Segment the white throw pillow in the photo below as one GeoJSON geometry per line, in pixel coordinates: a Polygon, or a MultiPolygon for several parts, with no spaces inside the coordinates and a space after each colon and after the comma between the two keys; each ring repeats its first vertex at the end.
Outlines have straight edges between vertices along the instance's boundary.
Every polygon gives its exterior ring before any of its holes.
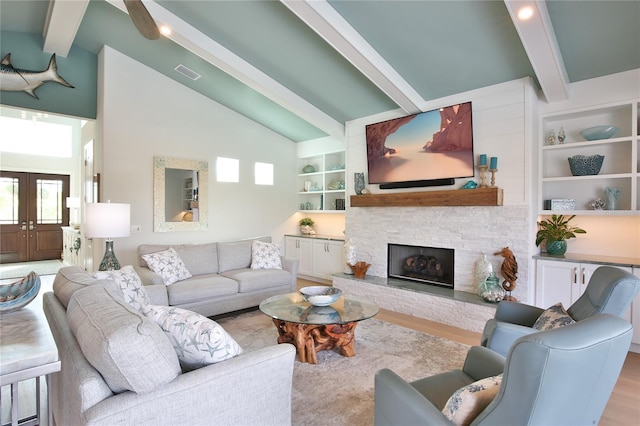
{"type": "Polygon", "coordinates": [[[138,275],[132,265],[127,265],[118,270],[95,272],[92,276],[97,279],[106,279],[114,281],[120,288],[124,296],[125,301],[135,309],[140,311],[142,307],[150,304],[150,300],[138,275]]]}
{"type": "Polygon", "coordinates": [[[194,312],[179,308],[167,306],[149,305],[143,311],[144,315],[153,320],[161,327],[172,343],[183,369],[189,370],[226,360],[241,354],[243,350],[233,338],[216,322],[194,312]]]}
{"type": "Polygon", "coordinates": [[[252,241],[252,258],[251,269],[282,269],[279,249],[277,245],[256,240],[252,241]]]}
{"type": "Polygon", "coordinates": [[[449,399],[441,412],[455,425],[469,425],[491,402],[496,396],[502,381],[502,374],[496,376],[485,378],[470,384],[457,390],[449,399]]]}
{"type": "Polygon", "coordinates": [[[575,322],[563,307],[562,303],[557,303],[543,312],[535,322],[532,328],[543,331],[554,329],[575,323],[575,322]]]}
{"type": "Polygon", "coordinates": [[[164,251],[143,255],[142,256],[149,268],[151,270],[162,277],[165,285],[169,285],[181,280],[184,280],[192,277],[192,274],[187,269],[179,255],[172,247],[164,251]]]}

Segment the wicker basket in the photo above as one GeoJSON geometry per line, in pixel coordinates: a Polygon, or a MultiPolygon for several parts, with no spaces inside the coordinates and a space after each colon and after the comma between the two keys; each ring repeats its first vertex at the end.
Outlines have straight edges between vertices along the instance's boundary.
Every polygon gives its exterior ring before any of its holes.
{"type": "Polygon", "coordinates": [[[575,155],[568,158],[570,169],[573,176],[580,176],[595,175],[599,174],[603,163],[604,157],[603,155],[595,155],[589,156],[579,155],[575,155]]]}

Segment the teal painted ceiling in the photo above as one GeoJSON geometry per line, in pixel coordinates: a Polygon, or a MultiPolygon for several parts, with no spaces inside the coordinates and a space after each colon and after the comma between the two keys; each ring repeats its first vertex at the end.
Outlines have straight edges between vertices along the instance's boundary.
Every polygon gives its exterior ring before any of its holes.
{"type": "MultiPolygon", "coordinates": [[[[107,45],[208,97],[295,141],[307,140],[329,135],[340,137],[347,121],[399,108],[411,113],[430,100],[528,76],[538,83],[549,100],[553,97],[552,89],[546,88],[541,69],[561,68],[560,79],[567,83],[640,68],[640,1],[587,0],[532,2],[517,2],[513,0],[403,1],[336,0],[322,1],[248,1],[160,0],[144,2],[157,22],[183,25],[176,32],[188,42],[174,35],[153,41],[142,38],[125,12],[116,6],[119,1],[90,0],[73,41],[75,46],[96,54],[107,45]],[[540,59],[531,53],[533,44],[545,44],[545,39],[523,38],[523,28],[510,13],[510,6],[537,2],[550,24],[546,31],[557,44],[555,63],[540,59]],[[194,82],[173,70],[179,63],[203,76],[194,82]],[[222,51],[231,54],[219,61],[215,58],[222,51]],[[305,16],[305,4],[315,11],[305,16]]],[[[42,35],[45,27],[49,0],[0,0],[0,30],[42,35]]]]}

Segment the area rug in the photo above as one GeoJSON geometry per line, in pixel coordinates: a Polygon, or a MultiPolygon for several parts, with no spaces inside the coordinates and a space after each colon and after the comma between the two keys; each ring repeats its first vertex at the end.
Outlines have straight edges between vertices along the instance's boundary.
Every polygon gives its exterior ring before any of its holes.
{"type": "MultiPolygon", "coordinates": [[[[296,359],[294,368],[292,400],[292,423],[297,426],[312,425],[352,426],[373,425],[374,401],[374,373],[383,368],[391,369],[404,379],[410,381],[462,366],[469,346],[374,319],[369,319],[359,323],[356,329],[355,357],[347,358],[333,351],[322,351],[318,353],[318,364],[301,363],[296,359]]],[[[278,333],[270,318],[258,311],[254,311],[215,320],[229,332],[247,352],[276,343],[278,333]]]]}
{"type": "Polygon", "coordinates": [[[40,261],[16,263],[10,263],[0,264],[0,279],[21,278],[27,276],[32,271],[36,272],[39,275],[53,275],[57,273],[59,269],[63,266],[62,261],[58,260],[46,260],[44,261],[40,261]]]}

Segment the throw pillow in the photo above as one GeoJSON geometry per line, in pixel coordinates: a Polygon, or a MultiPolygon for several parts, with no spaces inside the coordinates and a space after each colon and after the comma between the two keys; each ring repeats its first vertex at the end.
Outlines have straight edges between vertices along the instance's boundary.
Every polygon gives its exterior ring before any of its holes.
{"type": "Polygon", "coordinates": [[[148,305],[143,312],[145,316],[155,321],[160,326],[171,341],[183,369],[189,370],[226,360],[241,354],[243,350],[233,338],[216,322],[194,312],[179,308],[167,306],[148,305]]]}
{"type": "Polygon", "coordinates": [[[496,376],[485,378],[470,384],[457,390],[449,399],[441,412],[455,425],[469,425],[491,402],[496,396],[502,381],[502,374],[496,376]]]}
{"type": "Polygon", "coordinates": [[[150,301],[139,276],[134,269],[132,265],[126,265],[119,270],[109,271],[100,271],[93,274],[93,277],[99,279],[107,279],[113,281],[118,285],[122,292],[126,301],[135,309],[140,311],[142,306],[148,305],[150,301]]]}
{"type": "Polygon", "coordinates": [[[278,246],[274,244],[256,240],[252,242],[252,258],[251,269],[282,269],[280,254],[278,246]]]}
{"type": "Polygon", "coordinates": [[[557,303],[543,312],[534,323],[533,328],[542,331],[550,330],[571,324],[575,322],[563,307],[562,303],[557,303]]]}
{"type": "Polygon", "coordinates": [[[152,271],[161,276],[166,286],[181,280],[187,279],[192,277],[192,274],[188,271],[179,255],[172,247],[164,251],[143,255],[142,257],[152,271]]]}

